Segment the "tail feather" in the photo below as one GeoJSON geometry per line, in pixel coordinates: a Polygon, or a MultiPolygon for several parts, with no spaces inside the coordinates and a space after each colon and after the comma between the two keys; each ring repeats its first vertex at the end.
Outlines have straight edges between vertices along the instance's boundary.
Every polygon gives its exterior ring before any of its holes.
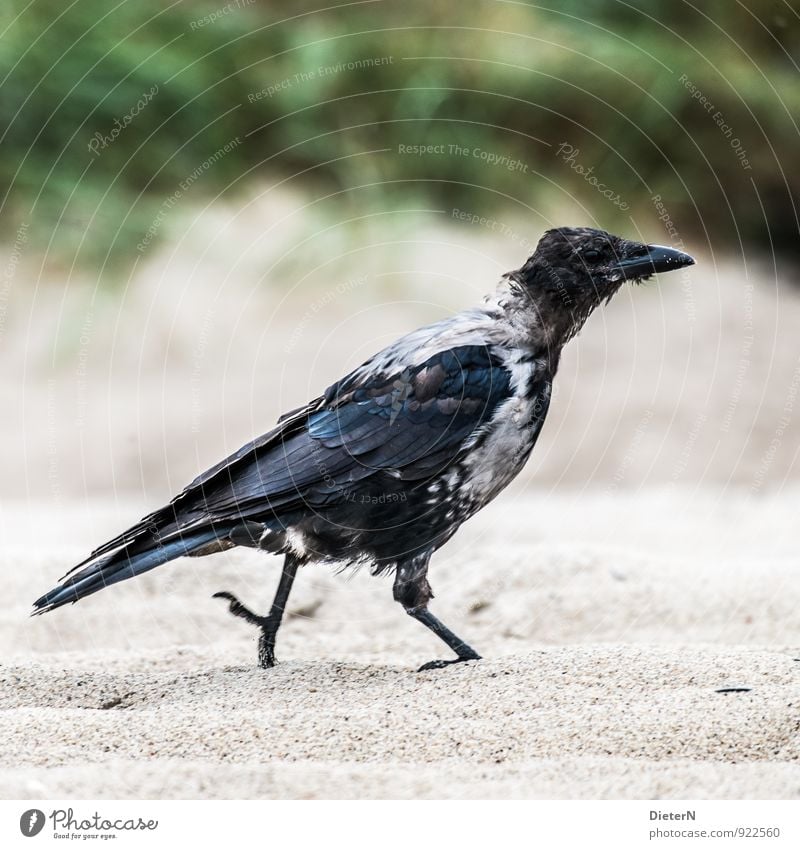
{"type": "Polygon", "coordinates": [[[209,528],[137,551],[134,543],[94,562],[64,580],[56,587],[42,596],[34,602],[34,615],[47,612],[68,603],[73,603],[108,586],[143,573],[183,555],[187,555],[219,538],[224,531],[209,528]]]}

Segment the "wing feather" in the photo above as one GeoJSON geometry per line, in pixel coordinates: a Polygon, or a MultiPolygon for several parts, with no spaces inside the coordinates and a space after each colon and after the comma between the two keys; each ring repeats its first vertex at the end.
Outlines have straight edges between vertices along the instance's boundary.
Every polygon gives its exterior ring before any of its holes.
{"type": "Polygon", "coordinates": [[[387,472],[411,481],[423,480],[443,470],[459,456],[470,436],[490,423],[497,406],[511,394],[509,371],[487,345],[465,345],[439,351],[412,368],[372,371],[369,362],[329,388],[321,397],[281,418],[275,428],[247,444],[193,480],[172,502],[100,547],[78,566],[124,545],[153,536],[159,538],[196,525],[273,515],[307,505],[314,507],[337,503],[369,476],[387,472]]]}

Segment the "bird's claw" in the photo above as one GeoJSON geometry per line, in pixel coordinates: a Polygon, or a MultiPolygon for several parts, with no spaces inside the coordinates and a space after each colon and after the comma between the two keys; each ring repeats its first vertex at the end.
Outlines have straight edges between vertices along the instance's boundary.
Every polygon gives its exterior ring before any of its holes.
{"type": "Polygon", "coordinates": [[[476,655],[475,657],[460,657],[450,660],[436,660],[423,664],[416,672],[420,672],[444,668],[451,665],[466,662],[472,660],[479,660],[481,657],[476,655]]]}
{"type": "Polygon", "coordinates": [[[259,639],[259,645],[258,656],[259,664],[262,669],[268,669],[275,666],[276,660],[274,651],[275,635],[263,629],[259,639]]]}
{"type": "Polygon", "coordinates": [[[239,601],[237,597],[231,593],[226,591],[221,591],[213,594],[212,598],[221,598],[229,602],[229,610],[232,615],[245,619],[248,622],[259,627],[263,627],[266,621],[266,617],[259,616],[252,611],[239,601]]]}
{"type": "Polygon", "coordinates": [[[259,639],[258,660],[260,667],[265,669],[274,667],[276,662],[274,650],[277,625],[274,619],[269,616],[260,616],[256,614],[240,602],[236,596],[226,591],[221,591],[214,594],[213,598],[221,598],[229,602],[229,609],[232,614],[243,619],[259,628],[261,632],[259,639]]]}

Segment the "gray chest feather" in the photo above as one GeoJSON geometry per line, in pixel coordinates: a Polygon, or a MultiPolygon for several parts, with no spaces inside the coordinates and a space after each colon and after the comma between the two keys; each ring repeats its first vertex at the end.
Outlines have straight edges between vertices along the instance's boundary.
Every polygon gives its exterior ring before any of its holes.
{"type": "Polygon", "coordinates": [[[470,515],[480,509],[504,489],[519,473],[527,461],[538,437],[546,415],[550,400],[551,384],[549,380],[542,379],[533,383],[527,391],[510,398],[500,406],[487,432],[477,439],[463,461],[460,485],[460,499],[470,515]]]}

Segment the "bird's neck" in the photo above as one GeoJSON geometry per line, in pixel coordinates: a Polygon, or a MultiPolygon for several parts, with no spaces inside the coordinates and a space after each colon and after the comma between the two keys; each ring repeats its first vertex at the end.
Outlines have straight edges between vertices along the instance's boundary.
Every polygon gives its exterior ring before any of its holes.
{"type": "Polygon", "coordinates": [[[592,309],[570,308],[557,298],[559,294],[547,291],[536,293],[527,287],[521,286],[512,279],[505,279],[500,285],[496,293],[487,301],[502,315],[512,346],[525,350],[535,357],[545,359],[549,364],[554,375],[564,345],[579,332],[592,309]]]}

